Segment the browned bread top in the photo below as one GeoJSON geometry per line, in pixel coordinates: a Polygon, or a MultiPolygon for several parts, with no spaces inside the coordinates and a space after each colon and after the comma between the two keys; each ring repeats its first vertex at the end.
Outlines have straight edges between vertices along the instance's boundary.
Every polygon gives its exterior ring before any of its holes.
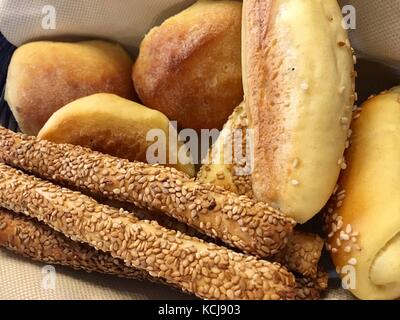
{"type": "Polygon", "coordinates": [[[234,1],[200,1],[188,9],[165,21],[162,25],[151,30],[141,44],[140,53],[133,69],[133,78],[136,90],[145,105],[163,112],[171,120],[176,120],[181,128],[193,128],[197,130],[204,128],[221,128],[235,107],[242,101],[243,95],[241,79],[241,54],[240,50],[241,10],[241,3],[234,1]]]}
{"type": "Polygon", "coordinates": [[[117,44],[100,41],[90,41],[74,43],[67,43],[42,41],[26,44],[16,50],[11,60],[8,73],[6,88],[6,98],[22,131],[27,134],[36,135],[51,115],[65,105],[77,99],[91,94],[103,92],[112,93],[131,100],[134,96],[134,91],[130,76],[130,72],[133,62],[126,52],[117,44]]]}

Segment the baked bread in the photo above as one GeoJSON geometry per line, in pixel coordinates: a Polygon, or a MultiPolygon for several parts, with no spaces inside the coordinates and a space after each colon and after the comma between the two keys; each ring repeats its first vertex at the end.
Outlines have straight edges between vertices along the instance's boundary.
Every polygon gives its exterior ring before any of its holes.
{"type": "Polygon", "coordinates": [[[348,167],[341,177],[338,190],[328,209],[327,223],[328,247],[339,274],[352,293],[362,299],[395,299],[400,297],[400,167],[400,86],[370,99],[363,104],[361,111],[357,111],[352,127],[353,131],[351,146],[347,152],[348,167]]]}
{"type": "MultiPolygon", "coordinates": [[[[208,155],[200,169],[197,175],[197,180],[201,183],[209,183],[223,188],[239,195],[245,195],[253,199],[254,197],[252,190],[251,175],[246,171],[252,166],[249,148],[250,144],[246,135],[248,128],[247,117],[243,103],[237,107],[229,118],[217,140],[210,149],[208,155]],[[239,158],[234,157],[241,153],[239,158]]],[[[288,266],[289,270],[293,271],[308,277],[316,277],[318,274],[318,268],[324,242],[319,236],[298,231],[295,231],[289,238],[286,247],[272,259],[288,266]]]]}
{"type": "Polygon", "coordinates": [[[114,258],[109,254],[98,251],[87,245],[82,243],[72,241],[61,233],[54,230],[32,218],[0,208],[0,247],[4,247],[14,252],[37,261],[70,267],[76,270],[83,270],[89,272],[96,272],[134,279],[164,282],[159,278],[154,278],[144,271],[126,266],[122,260],[114,258]]]}
{"type": "Polygon", "coordinates": [[[141,44],[139,56],[134,66],[132,75],[136,90],[142,102],[147,106],[158,110],[165,114],[169,119],[177,121],[180,128],[206,129],[221,128],[233,110],[243,99],[243,92],[241,78],[241,55],[240,51],[241,17],[241,3],[236,1],[199,1],[188,9],[165,21],[162,25],[151,30],[141,44]]]}
{"type": "Polygon", "coordinates": [[[48,119],[56,110],[77,99],[92,94],[102,92],[113,93],[128,99],[133,99],[134,91],[130,77],[130,72],[133,62],[126,52],[118,44],[101,41],[89,41],[73,43],[68,43],[41,41],[23,45],[16,50],[10,62],[6,85],[5,97],[22,131],[27,134],[36,135],[48,119]]]}
{"type": "Polygon", "coordinates": [[[251,179],[251,168],[253,165],[251,158],[251,144],[249,140],[252,138],[248,129],[248,121],[244,103],[241,103],[234,111],[224,126],[217,140],[210,148],[206,158],[202,161],[203,163],[197,175],[197,180],[202,183],[210,183],[240,195],[245,195],[250,198],[254,198],[251,179]]]}
{"type": "Polygon", "coordinates": [[[172,285],[206,299],[275,299],[318,298],[321,290],[325,288],[325,280],[317,278],[314,282],[307,279],[298,282],[293,274],[279,264],[257,259],[256,257],[235,252],[227,248],[203,241],[162,227],[155,222],[139,219],[132,213],[100,204],[93,199],[87,196],[26,174],[0,162],[0,206],[35,218],[74,241],[83,242],[102,252],[110,254],[116,259],[123,260],[127,266],[148,272],[150,276],[161,279],[172,285]]]}
{"type": "Polygon", "coordinates": [[[257,200],[271,203],[300,223],[304,223],[320,211],[329,199],[334,189],[341,169],[346,168],[343,159],[354,100],[354,80],[355,76],[352,53],[346,30],[342,26],[342,13],[336,0],[299,1],[295,0],[245,0],[243,4],[243,14],[242,43],[244,100],[250,128],[254,129],[254,169],[252,173],[252,189],[257,200]]]}
{"type": "Polygon", "coordinates": [[[160,156],[164,153],[165,159],[160,158],[161,164],[172,166],[192,176],[196,173],[193,163],[189,158],[185,159],[187,164],[180,164],[178,157],[178,151],[183,145],[178,140],[176,150],[170,150],[169,145],[170,132],[177,136],[175,128],[169,126],[169,121],[167,117],[158,111],[147,108],[139,104],[112,94],[100,93],[79,99],[63,107],[54,113],[39,132],[37,137],[58,143],[66,143],[83,146],[107,154],[132,161],[151,162],[149,156],[154,156],[153,154],[147,155],[148,148],[156,142],[149,140],[147,135],[152,129],[161,130],[165,135],[164,152],[160,152],[160,156]]]}
{"type": "Polygon", "coordinates": [[[264,203],[258,203],[246,197],[240,196],[209,184],[202,184],[190,178],[185,174],[172,168],[129,161],[96,152],[89,149],[67,144],[60,144],[13,132],[0,126],[0,161],[60,184],[69,186],[91,195],[133,204],[137,207],[166,214],[214,238],[220,239],[228,245],[257,256],[264,257],[275,255],[285,246],[295,224],[294,220],[283,215],[277,210],[264,203]]]}

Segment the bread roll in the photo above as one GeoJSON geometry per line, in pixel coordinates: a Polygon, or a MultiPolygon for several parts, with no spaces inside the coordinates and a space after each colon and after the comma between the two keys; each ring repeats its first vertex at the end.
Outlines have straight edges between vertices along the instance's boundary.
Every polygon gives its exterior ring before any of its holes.
{"type": "Polygon", "coordinates": [[[27,134],[36,135],[51,115],[57,110],[68,103],[85,96],[95,93],[104,92],[113,93],[125,98],[132,99],[134,95],[134,90],[130,78],[130,72],[133,62],[126,52],[119,45],[102,41],[90,41],[74,43],[65,43],[43,41],[26,44],[16,50],[10,62],[6,87],[5,97],[22,131],[27,134]]]}
{"type": "Polygon", "coordinates": [[[197,130],[203,129],[221,128],[233,110],[243,100],[243,92],[241,80],[240,36],[241,32],[241,3],[236,1],[199,1],[193,6],[173,17],[165,21],[162,25],[151,30],[141,44],[139,56],[133,69],[133,78],[136,90],[145,105],[163,112],[171,120],[176,120],[180,128],[193,128],[197,130]]]}
{"type": "Polygon", "coordinates": [[[245,195],[250,198],[254,198],[252,187],[250,171],[248,172],[243,170],[252,166],[248,141],[246,136],[248,127],[247,115],[245,109],[244,103],[241,103],[234,111],[224,126],[217,140],[212,146],[209,151],[206,159],[203,159],[203,163],[197,175],[198,181],[202,183],[210,183],[240,195],[245,195]],[[235,158],[235,152],[240,152],[242,153],[246,150],[245,157],[235,158]],[[241,132],[241,136],[236,134],[241,132]],[[245,159],[243,164],[241,159],[245,159]],[[236,141],[241,138],[242,141],[236,141]]]}
{"type": "Polygon", "coordinates": [[[177,153],[182,144],[177,142],[177,151],[169,150],[169,131],[174,130],[173,134],[177,134],[174,127],[169,128],[169,121],[167,117],[158,111],[147,108],[139,104],[112,94],[100,93],[79,99],[65,106],[53,114],[38,134],[39,138],[59,143],[66,143],[88,147],[94,150],[132,161],[148,162],[146,153],[148,149],[155,141],[147,140],[147,135],[151,129],[161,129],[165,134],[165,160],[162,164],[170,165],[192,176],[194,175],[194,165],[187,159],[189,164],[178,163],[177,153]],[[171,151],[172,158],[169,157],[171,151]]]}
{"type": "Polygon", "coordinates": [[[361,113],[356,114],[353,124],[352,144],[347,153],[348,167],[341,177],[335,199],[328,210],[327,226],[328,230],[328,248],[339,273],[345,281],[349,281],[350,289],[359,299],[395,299],[400,297],[400,145],[400,86],[375,97],[370,99],[363,105],[361,113]],[[353,275],[348,271],[349,266],[354,269],[353,279],[349,278],[353,275]]]}
{"type": "Polygon", "coordinates": [[[321,210],[333,192],[341,169],[344,165],[343,158],[355,95],[354,90],[354,72],[352,52],[346,31],[342,27],[342,18],[341,11],[336,0],[319,0],[309,1],[287,0],[244,0],[243,5],[243,79],[246,111],[249,117],[249,123],[254,132],[254,169],[252,175],[252,188],[257,200],[271,203],[299,222],[304,223],[321,210]]]}

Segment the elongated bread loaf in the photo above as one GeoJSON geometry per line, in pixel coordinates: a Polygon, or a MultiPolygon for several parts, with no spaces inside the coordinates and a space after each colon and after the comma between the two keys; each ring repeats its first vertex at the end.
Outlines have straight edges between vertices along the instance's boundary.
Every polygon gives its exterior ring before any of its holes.
{"type": "Polygon", "coordinates": [[[230,245],[252,254],[264,257],[275,255],[287,244],[288,237],[292,232],[295,222],[267,204],[255,202],[244,196],[240,196],[209,184],[201,184],[175,169],[141,163],[136,163],[106,155],[82,147],[65,144],[59,144],[14,133],[0,126],[0,160],[17,167],[57,182],[77,188],[89,193],[120,201],[132,203],[136,206],[154,211],[160,211],[181,221],[212,237],[218,238],[230,245]]]}
{"type": "Polygon", "coordinates": [[[140,220],[132,213],[100,204],[90,197],[23,173],[0,162],[0,206],[36,218],[75,241],[84,242],[99,250],[110,253],[114,258],[123,259],[126,265],[147,271],[153,277],[165,279],[166,282],[192,293],[202,298],[231,299],[295,299],[303,295],[310,298],[318,294],[322,288],[310,289],[302,284],[297,283],[294,276],[279,264],[257,259],[252,256],[241,254],[219,246],[162,227],[153,221],[140,220]]]}
{"type": "Polygon", "coordinates": [[[395,299],[400,297],[400,151],[400,86],[368,100],[356,114],[353,123],[352,143],[346,155],[348,162],[348,168],[341,177],[338,190],[328,210],[327,222],[328,248],[339,273],[350,290],[358,297],[364,299],[395,299]]]}
{"type": "Polygon", "coordinates": [[[352,53],[346,30],[342,26],[342,16],[337,0],[319,0],[309,1],[287,0],[244,0],[243,7],[242,50],[243,80],[245,96],[245,104],[249,119],[250,128],[254,129],[254,169],[252,175],[253,192],[257,199],[272,204],[300,223],[306,222],[323,208],[334,190],[341,168],[345,167],[343,159],[355,96],[354,89],[354,80],[355,76],[352,53]]]}

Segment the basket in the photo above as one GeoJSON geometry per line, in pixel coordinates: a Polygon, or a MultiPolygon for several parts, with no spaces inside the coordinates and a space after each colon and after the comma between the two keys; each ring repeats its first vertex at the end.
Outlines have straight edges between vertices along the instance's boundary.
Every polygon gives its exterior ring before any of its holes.
{"type": "Polygon", "coordinates": [[[16,48],[6,40],[0,32],[0,88],[1,92],[0,103],[0,125],[14,131],[19,131],[17,123],[14,118],[6,101],[5,100],[5,85],[7,74],[8,66],[12,55],[15,49],[16,48]]]}

